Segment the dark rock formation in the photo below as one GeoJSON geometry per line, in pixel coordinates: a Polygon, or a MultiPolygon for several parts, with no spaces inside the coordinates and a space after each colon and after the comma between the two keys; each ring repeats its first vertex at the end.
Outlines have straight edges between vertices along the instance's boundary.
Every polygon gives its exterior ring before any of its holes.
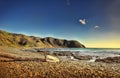
{"type": "Polygon", "coordinates": [[[55,51],[57,52],[53,52],[53,55],[58,56],[73,56],[72,52],[68,51],[57,51],[59,52],[55,51]]]}
{"type": "Polygon", "coordinates": [[[95,62],[99,62],[112,63],[120,63],[120,56],[116,57],[109,57],[101,59],[96,59],[95,62]]]}
{"type": "Polygon", "coordinates": [[[73,40],[67,41],[69,40],[63,40],[50,37],[45,37],[47,38],[40,39],[44,42],[47,42],[53,46],[65,47],[76,48],[84,48],[86,47],[77,41],[73,40]]]}
{"type": "Polygon", "coordinates": [[[88,60],[92,59],[92,56],[86,55],[88,56],[74,56],[75,59],[82,60],[88,60]]]}

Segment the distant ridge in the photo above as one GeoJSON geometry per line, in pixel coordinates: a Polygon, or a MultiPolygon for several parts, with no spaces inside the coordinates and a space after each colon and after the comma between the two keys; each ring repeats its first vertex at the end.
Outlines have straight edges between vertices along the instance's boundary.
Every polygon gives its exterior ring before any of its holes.
{"type": "Polygon", "coordinates": [[[0,30],[0,46],[4,46],[19,47],[35,47],[46,48],[44,47],[49,48],[85,48],[85,46],[79,42],[74,40],[67,40],[54,38],[50,37],[42,38],[33,36],[29,36],[22,34],[10,33],[6,31],[0,30]]]}

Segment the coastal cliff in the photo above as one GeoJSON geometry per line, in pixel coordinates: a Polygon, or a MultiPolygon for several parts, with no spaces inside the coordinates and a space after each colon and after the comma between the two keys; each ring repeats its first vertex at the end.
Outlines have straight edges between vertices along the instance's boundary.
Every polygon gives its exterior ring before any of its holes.
{"type": "Polygon", "coordinates": [[[19,47],[35,47],[46,48],[44,47],[49,48],[85,48],[85,46],[79,42],[74,40],[67,40],[54,38],[50,37],[42,38],[33,36],[29,36],[22,34],[11,33],[1,30],[0,31],[0,46],[4,46],[19,47]]]}

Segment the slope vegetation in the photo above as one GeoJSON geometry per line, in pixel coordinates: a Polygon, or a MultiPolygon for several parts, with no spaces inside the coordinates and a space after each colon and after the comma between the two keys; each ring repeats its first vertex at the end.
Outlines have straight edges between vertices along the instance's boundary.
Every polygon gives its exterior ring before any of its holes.
{"type": "Polygon", "coordinates": [[[0,31],[0,46],[4,46],[19,47],[35,47],[46,48],[44,47],[51,48],[84,48],[86,47],[77,41],[73,40],[68,40],[60,39],[49,37],[43,38],[31,36],[29,36],[21,34],[11,33],[1,30],[0,31]]]}

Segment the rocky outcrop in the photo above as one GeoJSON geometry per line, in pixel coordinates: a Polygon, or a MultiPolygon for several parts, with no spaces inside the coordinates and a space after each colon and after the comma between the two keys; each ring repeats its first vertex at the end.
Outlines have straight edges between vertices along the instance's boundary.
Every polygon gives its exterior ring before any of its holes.
{"type": "Polygon", "coordinates": [[[20,47],[35,47],[46,48],[44,47],[51,48],[84,48],[86,47],[77,41],[73,40],[68,40],[60,39],[49,37],[43,38],[31,36],[28,36],[21,34],[10,33],[2,30],[0,30],[0,44],[1,46],[5,46],[20,47]]]}
{"type": "Polygon", "coordinates": [[[50,37],[46,37],[46,38],[41,39],[43,43],[46,43],[51,45],[55,47],[57,46],[58,47],[64,47],[77,48],[84,48],[86,47],[77,41],[73,40],[67,41],[69,40],[66,40],[58,39],[50,37]]]}
{"type": "Polygon", "coordinates": [[[109,57],[101,59],[96,59],[95,62],[99,62],[112,63],[120,63],[120,56],[115,56],[117,57],[109,57]]]}

